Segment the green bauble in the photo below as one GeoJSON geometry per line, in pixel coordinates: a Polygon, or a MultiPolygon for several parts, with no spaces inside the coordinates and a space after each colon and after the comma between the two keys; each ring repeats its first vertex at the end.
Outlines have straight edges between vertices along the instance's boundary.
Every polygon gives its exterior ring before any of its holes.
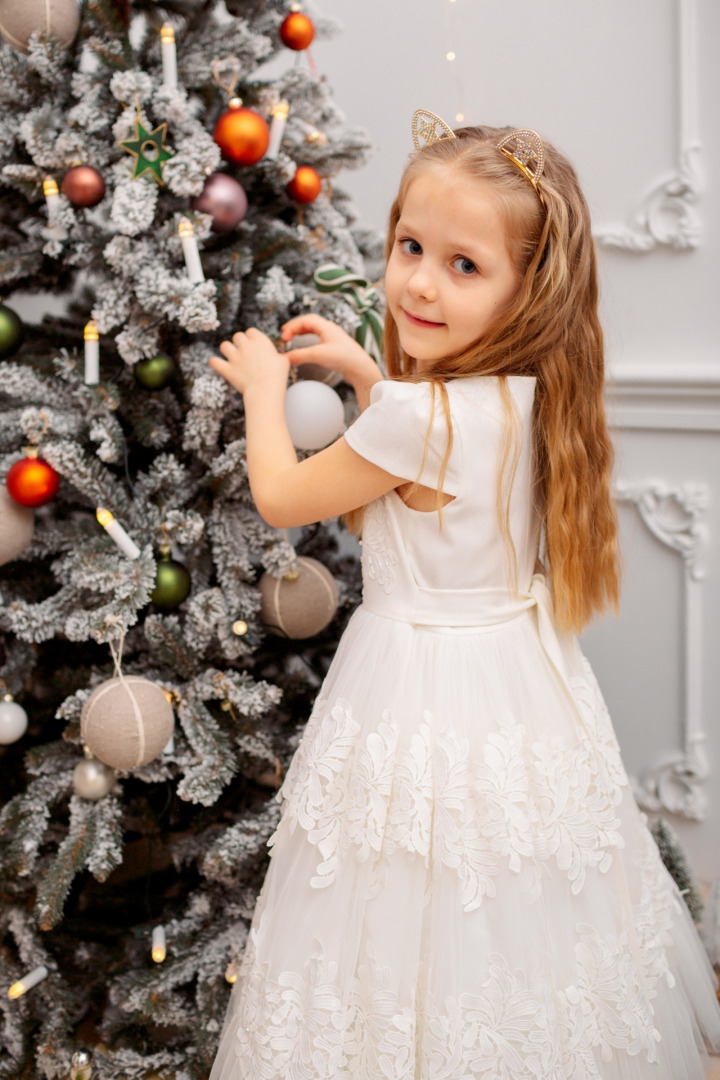
{"type": "Polygon", "coordinates": [[[137,382],[145,388],[151,390],[160,389],[168,385],[175,373],[175,366],[173,360],[164,354],[151,358],[145,358],[137,362],[134,366],[134,374],[137,382]]]}
{"type": "Polygon", "coordinates": [[[7,359],[14,355],[21,347],[24,337],[24,326],[18,315],[10,308],[0,303],[0,359],[7,359]]]}
{"type": "Polygon", "coordinates": [[[168,611],[178,607],[185,599],[190,591],[191,585],[191,577],[186,568],[180,563],[170,558],[169,548],[162,546],[160,550],[156,576],[156,583],[151,595],[151,601],[158,608],[168,611]]]}

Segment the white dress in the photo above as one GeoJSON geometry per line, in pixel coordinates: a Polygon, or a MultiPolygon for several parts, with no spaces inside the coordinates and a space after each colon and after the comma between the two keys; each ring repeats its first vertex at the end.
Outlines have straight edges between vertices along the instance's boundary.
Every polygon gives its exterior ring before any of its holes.
{"type": "MultiPolygon", "coordinates": [[[[363,603],[349,621],[279,795],[284,803],[237,984],[232,992],[212,1080],[704,1080],[704,1038],[720,1048],[720,1017],[714,973],[680,893],[667,871],[628,784],[612,724],[593,675],[574,638],[557,632],[545,581],[534,573],[539,529],[532,498],[531,429],[534,378],[509,378],[522,447],[512,491],[510,525],[517,558],[518,590],[508,590],[508,547],[497,524],[496,495],[505,411],[495,377],[448,382],[454,441],[442,489],[454,498],[439,515],[412,510],[394,491],[367,506],[363,531],[363,603]]],[[[431,412],[431,386],[387,381],[374,386],[370,405],[343,437],[356,452],[398,476],[417,479],[431,412]]],[[[434,488],[448,437],[439,396],[421,481],[434,488]]]]}

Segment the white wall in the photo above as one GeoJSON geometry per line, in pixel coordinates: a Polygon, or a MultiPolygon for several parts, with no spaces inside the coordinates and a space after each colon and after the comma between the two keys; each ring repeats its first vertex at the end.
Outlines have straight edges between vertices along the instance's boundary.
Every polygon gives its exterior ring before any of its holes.
{"type": "Polygon", "coordinates": [[[366,168],[338,179],[354,195],[363,221],[383,227],[411,141],[410,118],[417,107],[429,108],[452,123],[461,110],[467,121],[533,127],[572,157],[584,184],[598,232],[627,231],[637,213],[655,215],[653,228],[635,230],[636,240],[651,247],[647,252],[600,246],[604,316],[612,374],[609,401],[617,448],[617,476],[628,498],[621,508],[625,580],[622,617],[601,621],[584,640],[608,699],[628,769],[636,776],[647,806],[656,801],[680,835],[702,881],[720,875],[720,816],[719,643],[720,639],[720,352],[717,327],[720,275],[720,196],[713,178],[720,175],[716,115],[720,92],[720,6],[713,0],[606,0],[601,4],[567,0],[484,2],[473,0],[324,0],[321,11],[340,20],[344,32],[332,41],[314,45],[314,58],[351,123],[368,129],[377,151],[366,168]],[[649,197],[654,187],[673,181],[677,193],[665,205],[649,197]],[[695,228],[699,246],[686,246],[686,234],[695,228]],[[444,58],[450,48],[457,54],[453,64],[444,58]],[[692,192],[702,176],[705,190],[692,192]]]}

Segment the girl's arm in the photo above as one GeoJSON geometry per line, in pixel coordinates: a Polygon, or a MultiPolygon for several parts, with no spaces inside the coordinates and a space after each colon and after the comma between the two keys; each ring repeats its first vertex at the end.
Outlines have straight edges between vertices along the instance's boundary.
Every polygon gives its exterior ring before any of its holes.
{"type": "Polygon", "coordinates": [[[313,363],[332,370],[338,371],[353,388],[360,412],[364,411],[369,404],[370,389],[377,382],[384,378],[377,365],[357,341],[330,320],[314,314],[307,314],[292,319],[283,326],[281,331],[283,342],[289,342],[295,335],[316,334],[321,341],[316,345],[291,350],[288,355],[292,366],[305,363],[313,363]]]}
{"type": "MultiPolygon", "coordinates": [[[[289,527],[313,523],[362,506],[405,482],[356,454],[342,437],[329,447],[299,463],[285,422],[285,399],[289,362],[287,354],[279,354],[270,339],[258,329],[235,333],[232,340],[221,342],[220,351],[226,359],[211,357],[209,364],[243,395],[246,421],[247,463],[251,493],[261,516],[272,527],[289,527]]],[[[321,347],[315,346],[298,352],[309,352],[321,347]]]]}

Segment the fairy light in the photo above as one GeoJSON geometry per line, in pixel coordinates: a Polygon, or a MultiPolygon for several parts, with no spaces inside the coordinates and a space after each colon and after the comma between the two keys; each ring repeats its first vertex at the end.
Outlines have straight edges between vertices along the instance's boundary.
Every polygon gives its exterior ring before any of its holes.
{"type": "Polygon", "coordinates": [[[160,31],[163,72],[163,84],[165,88],[174,89],[177,87],[177,61],[174,28],[167,23],[162,26],[160,31]]]}
{"type": "Polygon", "coordinates": [[[96,511],[96,517],[99,523],[122,551],[131,559],[139,558],[140,550],[125,530],[115,518],[111,512],[105,508],[99,507],[96,511]]]}
{"type": "Polygon", "coordinates": [[[193,225],[189,219],[182,217],[179,223],[178,232],[181,240],[186,266],[190,280],[194,283],[204,282],[205,278],[201,262],[193,225]]]}
{"type": "Polygon", "coordinates": [[[225,972],[225,978],[228,983],[232,985],[237,981],[239,973],[237,962],[233,961],[230,961],[227,966],[225,972]]]}
{"type": "Polygon", "coordinates": [[[49,973],[48,969],[45,965],[40,965],[16,982],[10,986],[7,992],[7,996],[12,1000],[19,998],[29,990],[47,977],[49,973]]]}
{"type": "Polygon", "coordinates": [[[461,123],[465,120],[464,113],[460,112],[456,114],[455,120],[457,123],[461,123]]]}
{"type": "Polygon", "coordinates": [[[446,54],[446,59],[451,62],[455,60],[456,59],[456,55],[454,51],[448,51],[446,54]]]}
{"type": "Polygon", "coordinates": [[[243,620],[236,620],[232,626],[233,633],[238,636],[242,636],[247,633],[248,629],[248,624],[243,620]]]}
{"type": "Polygon", "coordinates": [[[152,937],[152,949],[151,953],[153,961],[160,963],[164,961],[166,957],[166,938],[164,926],[158,925],[153,928],[152,937]]]}
{"type": "Polygon", "coordinates": [[[48,213],[48,219],[52,221],[58,207],[59,199],[59,189],[56,181],[53,177],[49,176],[43,180],[43,193],[45,197],[48,213]]]}
{"type": "Polygon", "coordinates": [[[84,329],[84,353],[85,367],[84,380],[87,385],[97,385],[99,382],[99,335],[95,320],[90,320],[86,325],[84,329]]]}

